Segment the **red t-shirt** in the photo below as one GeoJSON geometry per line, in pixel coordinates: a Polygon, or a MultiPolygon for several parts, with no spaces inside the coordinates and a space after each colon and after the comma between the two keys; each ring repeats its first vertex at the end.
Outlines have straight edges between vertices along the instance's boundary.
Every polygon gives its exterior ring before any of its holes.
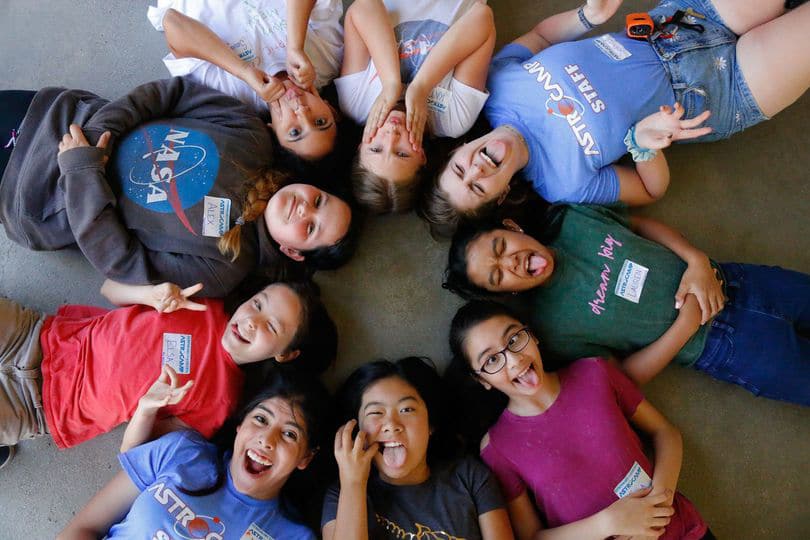
{"type": "Polygon", "coordinates": [[[236,407],[245,375],[219,343],[228,321],[221,301],[203,300],[209,309],[202,312],[183,310],[169,314],[160,314],[147,306],[130,306],[109,311],[101,308],[70,305],[61,307],[55,316],[46,318],[40,337],[43,353],[43,400],[47,423],[56,444],[62,448],[71,447],[112,429],[132,416],[140,398],[158,377],[163,363],[168,363],[178,372],[180,385],[193,378],[194,384],[181,403],[165,408],[166,416],[175,416],[208,438],[219,428],[236,407]]]}

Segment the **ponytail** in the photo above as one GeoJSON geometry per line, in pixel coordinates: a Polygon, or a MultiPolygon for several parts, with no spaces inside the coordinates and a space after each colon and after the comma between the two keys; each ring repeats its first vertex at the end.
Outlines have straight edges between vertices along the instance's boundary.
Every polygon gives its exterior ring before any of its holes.
{"type": "Polygon", "coordinates": [[[243,225],[254,221],[264,212],[269,200],[286,182],[286,176],[279,172],[268,168],[258,174],[258,178],[246,194],[243,204],[243,212],[234,225],[220,239],[218,243],[219,251],[224,255],[231,255],[231,262],[235,261],[239,256],[241,248],[241,229],[243,225]]]}

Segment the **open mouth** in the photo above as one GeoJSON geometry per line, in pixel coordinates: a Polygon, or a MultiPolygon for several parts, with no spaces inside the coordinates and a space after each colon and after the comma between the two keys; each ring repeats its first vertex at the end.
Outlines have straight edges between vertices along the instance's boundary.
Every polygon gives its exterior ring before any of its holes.
{"type": "Polygon", "coordinates": [[[500,166],[501,162],[499,161],[489,154],[486,147],[483,147],[479,152],[479,153],[486,163],[490,165],[491,167],[496,168],[500,166]]]}
{"type": "Polygon", "coordinates": [[[267,457],[251,449],[246,451],[244,463],[245,468],[250,474],[255,475],[261,474],[271,469],[273,465],[272,461],[267,457]]]}
{"type": "Polygon", "coordinates": [[[382,453],[383,459],[386,465],[391,468],[399,468],[404,465],[407,455],[407,449],[402,443],[396,442],[382,442],[380,446],[382,453]]]}
{"type": "Polygon", "coordinates": [[[231,323],[231,331],[232,333],[240,342],[248,344],[250,343],[241,333],[237,324],[233,323],[232,325],[231,323]]]}
{"type": "Polygon", "coordinates": [[[525,269],[528,275],[535,277],[541,274],[545,270],[548,265],[548,261],[543,257],[537,253],[533,253],[526,258],[525,269]]]}
{"type": "Polygon", "coordinates": [[[530,363],[526,368],[513,379],[513,383],[514,383],[520,386],[531,388],[535,388],[540,384],[540,379],[532,363],[530,363]]]}

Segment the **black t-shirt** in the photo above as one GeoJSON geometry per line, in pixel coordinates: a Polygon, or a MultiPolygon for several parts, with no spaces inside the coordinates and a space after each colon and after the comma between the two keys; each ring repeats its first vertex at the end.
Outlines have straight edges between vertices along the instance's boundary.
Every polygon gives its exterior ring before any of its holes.
{"type": "MultiPolygon", "coordinates": [[[[469,540],[481,539],[482,535],[479,527],[479,516],[490,511],[505,507],[498,485],[487,467],[476,459],[469,457],[451,463],[438,466],[432,469],[429,479],[423,483],[415,485],[399,486],[386,483],[373,471],[368,486],[369,538],[384,540],[406,538],[455,538],[469,540]]],[[[336,519],[339,494],[339,484],[328,489],[322,515],[322,526],[336,519]]]]}

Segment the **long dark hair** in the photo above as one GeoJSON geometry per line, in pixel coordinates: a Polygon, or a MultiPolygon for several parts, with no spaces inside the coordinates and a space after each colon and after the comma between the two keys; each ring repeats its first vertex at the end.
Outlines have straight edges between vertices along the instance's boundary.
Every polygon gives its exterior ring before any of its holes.
{"type": "Polygon", "coordinates": [[[445,373],[444,377],[447,387],[457,399],[457,406],[466,412],[459,416],[459,429],[463,436],[468,451],[478,453],[479,442],[490,426],[494,424],[508,403],[508,397],[499,391],[487,391],[478,381],[464,350],[464,344],[470,331],[477,325],[497,316],[505,316],[519,321],[523,320],[515,310],[503,304],[488,300],[474,300],[461,307],[452,320],[449,336],[449,342],[452,355],[452,359],[445,373]]]}
{"type": "Polygon", "coordinates": [[[321,454],[320,449],[325,448],[332,423],[331,419],[332,403],[330,395],[319,379],[311,375],[290,369],[285,366],[279,366],[271,369],[263,387],[247,399],[243,407],[226,422],[213,439],[219,450],[218,477],[215,484],[202,490],[190,491],[181,491],[192,496],[203,496],[217,491],[223,484],[226,477],[225,470],[225,455],[232,450],[236,435],[236,429],[250,412],[265,400],[277,397],[289,402],[292,407],[301,411],[309,450],[316,453],[316,459],[304,470],[295,470],[282,488],[279,497],[279,508],[286,518],[298,522],[306,521],[311,501],[312,487],[319,477],[316,471],[319,467],[316,463],[321,454]]]}
{"type": "MultiPolygon", "coordinates": [[[[503,298],[506,293],[495,293],[487,290],[471,282],[468,275],[467,260],[467,250],[470,245],[481,236],[495,230],[507,230],[502,222],[491,219],[475,223],[465,223],[461,225],[453,236],[448,255],[448,260],[444,275],[443,288],[447,289],[465,299],[488,299],[503,298]]],[[[567,207],[554,205],[548,208],[543,217],[535,222],[539,223],[523,232],[545,244],[553,240],[559,233],[567,207]]]]}
{"type": "Polygon", "coordinates": [[[446,398],[446,393],[435,367],[430,359],[423,357],[406,357],[394,362],[387,360],[378,360],[362,365],[351,374],[339,389],[337,396],[338,421],[342,424],[353,418],[357,419],[364,393],[370,387],[381,380],[393,377],[399,378],[415,389],[427,407],[429,423],[432,429],[427,456],[429,463],[455,457],[458,449],[457,439],[450,428],[448,404],[446,398]]]}

